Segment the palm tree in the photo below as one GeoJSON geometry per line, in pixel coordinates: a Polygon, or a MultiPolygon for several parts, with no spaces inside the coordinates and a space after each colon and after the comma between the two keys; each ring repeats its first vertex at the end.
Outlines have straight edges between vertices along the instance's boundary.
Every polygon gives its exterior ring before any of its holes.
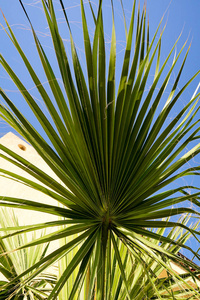
{"type": "MultiPolygon", "coordinates": [[[[18,248],[23,249],[55,240],[66,240],[62,245],[20,274],[15,280],[21,279],[32,271],[30,276],[19,283],[25,285],[30,279],[39,274],[48,267],[61,259],[66,261],[66,265],[48,299],[58,299],[63,287],[67,287],[67,299],[112,299],[113,280],[116,268],[120,283],[114,299],[132,299],[135,292],[132,288],[131,272],[145,272],[158,300],[166,297],[156,286],[153,277],[157,278],[157,272],[153,262],[165,269],[175,281],[183,282],[186,294],[189,290],[197,295],[198,291],[172,270],[169,260],[181,266],[184,260],[169,248],[162,247],[163,243],[186,248],[199,260],[199,252],[184,245],[182,240],[175,241],[173,235],[162,236],[163,229],[180,227],[191,233],[198,240],[199,231],[174,220],[170,221],[161,219],[186,213],[200,215],[197,211],[187,207],[183,202],[188,201],[199,207],[199,188],[194,186],[181,186],[179,179],[187,175],[199,175],[199,167],[181,168],[200,152],[200,147],[198,143],[187,151],[186,150],[198,137],[199,127],[195,117],[199,110],[198,102],[199,96],[197,89],[184,108],[181,108],[176,117],[167,123],[167,118],[185,90],[197,75],[196,73],[180,90],[176,92],[180,77],[188,54],[187,50],[168,97],[162,108],[160,106],[171,75],[177,65],[185,45],[174,59],[169,70],[163,75],[176,46],[177,41],[164,62],[160,62],[162,32],[158,37],[159,26],[150,42],[149,25],[146,21],[146,9],[135,14],[136,1],[134,1],[130,24],[126,34],[126,47],[118,86],[116,88],[116,38],[113,1],[111,0],[113,23],[109,62],[106,66],[106,56],[103,17],[103,2],[99,1],[97,14],[89,0],[89,5],[95,26],[94,38],[90,40],[83,0],[80,1],[87,73],[86,79],[76,48],[63,1],[59,0],[70,35],[72,67],[59,31],[53,0],[41,0],[49,28],[62,80],[62,89],[43,47],[38,38],[21,0],[19,1],[29,21],[43,69],[46,75],[53,98],[44,87],[20,46],[6,19],[6,31],[21,57],[31,77],[50,116],[49,119],[1,54],[1,64],[17,87],[39,122],[50,142],[49,144],[13,103],[1,88],[0,92],[5,104],[0,104],[0,116],[31,144],[56,175],[56,180],[23,158],[1,144],[1,157],[24,170],[33,177],[33,181],[1,168],[1,173],[45,194],[49,195],[56,201],[54,206],[16,197],[0,197],[2,206],[17,207],[44,212],[53,215],[59,216],[60,220],[30,227],[34,230],[50,226],[63,226],[56,231],[18,248]],[[147,94],[144,92],[153,66],[155,66],[155,74],[147,94]],[[173,189],[171,184],[177,181],[178,187],[173,189]],[[127,274],[127,261],[132,266],[127,274]],[[172,204],[178,206],[173,209],[172,204]],[[160,88],[156,90],[159,82],[160,88]]],[[[184,261],[185,267],[194,280],[198,280],[199,267],[190,261],[184,261]],[[191,267],[197,271],[192,273],[191,267]]],[[[15,290],[22,287],[15,284],[15,290]]],[[[173,299],[181,299],[176,294],[173,299]]]]}

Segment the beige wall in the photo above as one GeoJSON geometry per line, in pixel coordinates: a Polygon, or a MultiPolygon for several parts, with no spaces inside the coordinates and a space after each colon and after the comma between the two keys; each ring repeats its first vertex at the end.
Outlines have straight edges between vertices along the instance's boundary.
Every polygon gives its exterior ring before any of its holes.
{"type": "MultiPolygon", "coordinates": [[[[40,168],[51,176],[56,178],[55,174],[52,171],[46,164],[32,147],[14,134],[10,132],[4,136],[0,139],[0,143],[7,147],[16,153],[40,168]],[[22,147],[25,151],[21,149],[22,147]]],[[[4,196],[12,196],[26,199],[31,200],[36,200],[39,202],[55,205],[58,203],[49,197],[38,191],[36,191],[24,185],[10,179],[4,177],[0,177],[0,194],[4,196]]],[[[19,218],[20,225],[31,224],[53,220],[57,218],[48,214],[20,209],[16,209],[16,213],[19,218]]],[[[29,174],[2,158],[0,158],[0,168],[8,170],[30,179],[33,179],[29,174]]]]}
{"type": "MultiPolygon", "coordinates": [[[[49,175],[56,178],[55,174],[51,170],[32,147],[14,134],[10,132],[4,136],[0,139],[0,143],[26,159],[40,168],[49,175]]],[[[38,191],[36,191],[24,185],[10,179],[0,176],[0,195],[27,199],[30,200],[36,200],[36,201],[48,204],[57,205],[57,201],[52,200],[51,198],[38,191]]],[[[15,209],[15,214],[18,218],[20,225],[25,225],[42,223],[59,219],[57,218],[59,217],[48,214],[21,209],[15,209]]],[[[36,180],[31,176],[24,171],[0,157],[0,168],[8,170],[30,179],[36,180]]],[[[58,248],[60,242],[52,242],[48,252],[50,252],[53,250],[58,248]]],[[[28,233],[28,238],[32,241],[32,233],[28,233]]],[[[55,268],[50,268],[51,272],[56,273],[55,268]]],[[[4,277],[0,275],[0,281],[4,277]]],[[[40,236],[40,232],[38,232],[38,237],[40,236]]],[[[52,229],[48,229],[47,233],[48,232],[52,229]]],[[[56,230],[55,226],[53,230],[56,230]]]]}

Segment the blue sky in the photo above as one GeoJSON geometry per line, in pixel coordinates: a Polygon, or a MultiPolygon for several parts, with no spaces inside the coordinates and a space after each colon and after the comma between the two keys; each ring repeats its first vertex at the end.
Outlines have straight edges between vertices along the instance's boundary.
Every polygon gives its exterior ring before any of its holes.
{"type": "MultiPolygon", "coordinates": [[[[147,0],[146,4],[149,17],[151,38],[164,14],[163,27],[166,23],[166,28],[163,37],[161,55],[161,61],[164,61],[171,48],[182,31],[182,33],[177,47],[178,52],[186,40],[189,39],[188,45],[192,42],[191,47],[184,71],[179,84],[179,89],[193,75],[200,69],[200,17],[199,19],[200,4],[199,0],[147,0]]],[[[12,27],[24,51],[37,71],[42,82],[47,86],[46,79],[40,66],[40,63],[36,53],[33,40],[28,22],[18,1],[10,0],[0,0],[0,7],[5,15],[9,23],[12,27]]],[[[41,9],[41,5],[40,1],[32,0],[24,0],[23,2],[28,12],[36,30],[44,47],[52,61],[54,68],[57,69],[56,61],[54,56],[47,25],[44,19],[44,14],[41,9]]],[[[40,98],[27,73],[16,50],[9,39],[6,35],[3,29],[0,29],[0,51],[22,80],[34,96],[40,103],[40,98]]],[[[84,48],[82,38],[79,0],[62,0],[66,5],[66,7],[79,55],[84,66],[84,48]]],[[[36,127],[40,131],[40,127],[36,124],[33,116],[14,85],[13,85],[5,71],[0,67],[0,86],[7,91],[8,95],[19,108],[20,108],[36,127]]],[[[118,51],[117,59],[119,68],[125,44],[125,36],[123,28],[123,16],[120,7],[120,0],[114,0],[118,51]]],[[[109,52],[111,33],[110,0],[104,0],[105,10],[105,20],[104,22],[106,31],[107,51],[109,52]]],[[[61,28],[67,51],[70,53],[70,43],[66,28],[63,22],[63,17],[57,5],[57,13],[61,28]]],[[[190,86],[182,97],[180,105],[184,105],[191,97],[200,80],[200,74],[190,86]]],[[[123,0],[127,22],[130,20],[132,5],[133,1],[127,0],[123,0]]],[[[0,121],[0,136],[2,136],[11,130],[4,122],[0,121]]],[[[92,22],[89,22],[90,34],[93,35],[93,29],[92,22]]],[[[190,179],[195,181],[192,183],[200,186],[196,179],[190,179]]],[[[0,23],[5,24],[2,16],[0,16],[0,23]]],[[[195,160],[198,164],[200,160],[199,155],[195,160]]],[[[97,4],[98,0],[91,1],[97,4]]],[[[173,84],[173,75],[170,83],[173,84]]],[[[142,8],[144,1],[141,1],[142,8]]],[[[86,10],[88,5],[86,0],[86,10]]]]}

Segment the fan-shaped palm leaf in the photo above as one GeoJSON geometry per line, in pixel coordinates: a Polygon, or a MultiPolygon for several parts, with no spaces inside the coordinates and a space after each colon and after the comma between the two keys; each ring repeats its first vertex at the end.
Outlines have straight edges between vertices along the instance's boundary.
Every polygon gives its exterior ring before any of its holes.
{"type": "MultiPolygon", "coordinates": [[[[165,68],[173,54],[176,44],[172,48],[162,65],[160,59],[162,32],[157,39],[159,26],[151,42],[149,38],[149,26],[146,22],[146,9],[135,19],[135,0],[127,36],[125,54],[119,84],[116,93],[116,38],[113,7],[113,26],[108,70],[107,74],[102,1],[99,1],[97,15],[89,2],[95,25],[95,31],[93,41],[89,36],[86,14],[82,0],[80,2],[87,74],[86,80],[76,49],[63,1],[60,2],[70,35],[73,67],[71,66],[59,29],[52,0],[41,0],[49,28],[63,84],[64,90],[60,86],[50,62],[37,36],[21,1],[20,2],[29,20],[38,53],[54,99],[51,99],[25,55],[8,23],[6,31],[21,57],[47,109],[52,120],[48,118],[1,54],[0,63],[10,76],[35,115],[51,143],[51,146],[17,108],[1,88],[0,93],[5,103],[0,106],[0,116],[28,141],[58,177],[58,181],[4,146],[0,144],[1,156],[27,172],[39,181],[39,184],[6,170],[0,170],[3,174],[51,196],[56,201],[54,206],[30,200],[11,197],[1,197],[1,205],[37,210],[64,218],[53,225],[68,225],[57,231],[21,247],[21,249],[57,239],[68,238],[66,243],[21,274],[19,278],[33,271],[29,278],[38,274],[71,251],[75,251],[59,279],[48,299],[56,299],[63,287],[70,279],[71,274],[75,275],[74,284],[68,292],[68,299],[78,298],[84,281],[86,285],[86,292],[93,299],[111,299],[109,280],[113,273],[111,261],[112,254],[118,266],[121,284],[127,299],[133,299],[131,285],[126,272],[126,255],[130,255],[145,272],[150,283],[155,286],[151,277],[149,261],[146,257],[157,262],[172,275],[176,276],[167,261],[171,260],[181,264],[183,258],[151,241],[152,238],[163,243],[177,244],[172,237],[163,237],[159,231],[153,232],[148,228],[181,227],[190,231],[198,241],[199,232],[180,223],[159,220],[164,217],[173,216],[188,212],[199,214],[198,212],[182,205],[175,208],[170,207],[188,200],[199,207],[200,190],[196,187],[180,186],[174,189],[169,184],[186,175],[199,175],[199,167],[181,169],[186,163],[200,152],[199,142],[190,150],[184,151],[194,141],[198,140],[199,125],[195,118],[198,111],[198,90],[168,125],[166,120],[182,94],[197,74],[176,93],[177,86],[187,57],[187,51],[170,93],[162,109],[158,110],[171,75],[175,68],[185,47],[173,59],[170,69],[163,76],[165,68]],[[149,78],[150,71],[155,64],[155,75],[147,94],[144,92],[149,78]],[[161,88],[156,93],[158,82],[161,88]],[[189,187],[193,193],[186,193],[189,187]],[[136,25],[135,36],[133,29],[136,25]],[[57,201],[63,206],[58,206],[57,201]]],[[[187,261],[188,271],[190,266],[200,271],[193,263],[187,261]]],[[[199,254],[190,249],[198,260],[199,254]]],[[[41,228],[48,225],[42,224],[36,228],[41,228]]],[[[179,246],[185,247],[181,240],[179,246]]]]}

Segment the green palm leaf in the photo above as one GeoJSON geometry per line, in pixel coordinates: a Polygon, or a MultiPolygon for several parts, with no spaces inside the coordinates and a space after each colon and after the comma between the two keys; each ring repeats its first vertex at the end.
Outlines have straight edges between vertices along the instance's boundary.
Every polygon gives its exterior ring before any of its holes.
{"type": "MultiPolygon", "coordinates": [[[[40,260],[45,256],[48,249],[48,244],[37,245],[37,246],[24,249],[17,251],[13,251],[14,249],[19,248],[22,244],[27,243],[29,238],[36,239],[36,231],[30,237],[24,232],[20,232],[20,235],[14,237],[10,231],[11,230],[13,231],[20,227],[17,218],[11,210],[1,209],[0,214],[1,218],[0,219],[1,230],[5,233],[1,235],[0,240],[1,253],[0,254],[0,270],[1,278],[4,277],[4,280],[1,281],[0,288],[0,299],[42,299],[46,299],[48,295],[54,286],[57,279],[55,275],[50,273],[41,273],[41,275],[34,277],[32,280],[28,281],[26,285],[20,283],[26,278],[16,279],[22,272],[26,270],[40,260]],[[17,284],[20,288],[16,289],[15,288],[17,284]],[[9,232],[8,237],[6,234],[9,232]],[[7,232],[7,227],[9,229],[7,232]]],[[[30,275],[29,272],[26,277],[30,275]]]]}
{"type": "MultiPolygon", "coordinates": [[[[37,200],[33,201],[11,197],[1,197],[0,205],[39,211],[59,216],[62,220],[28,227],[22,230],[29,231],[62,224],[63,228],[18,248],[22,250],[52,240],[61,239],[61,245],[53,252],[49,254],[16,277],[19,281],[31,271],[32,275],[22,281],[24,285],[31,279],[58,260],[65,260],[65,267],[48,299],[56,299],[64,287],[68,299],[82,299],[82,293],[91,299],[134,299],[139,295],[145,299],[144,295],[135,288],[134,283],[143,276],[155,293],[155,297],[162,298],[169,289],[167,283],[164,289],[162,280],[157,283],[157,270],[165,268],[171,277],[168,282],[173,281],[174,286],[184,283],[195,294],[195,289],[174,272],[169,263],[171,261],[181,264],[182,260],[175,252],[162,246],[167,243],[172,247],[182,247],[188,249],[199,259],[198,253],[184,245],[184,239],[175,240],[173,235],[163,236],[163,227],[184,228],[198,240],[199,231],[179,222],[162,220],[160,218],[189,213],[199,214],[196,210],[183,206],[173,209],[171,204],[179,204],[187,200],[199,207],[199,188],[191,185],[192,195],[187,194],[187,187],[183,186],[173,189],[170,184],[187,175],[199,175],[199,167],[181,169],[183,166],[200,152],[200,144],[190,147],[199,137],[199,125],[195,118],[199,109],[198,102],[199,96],[198,88],[185,107],[167,124],[167,118],[185,90],[198,73],[192,78],[176,93],[180,77],[188,54],[187,50],[171,91],[162,109],[159,108],[172,73],[176,68],[186,44],[173,59],[170,69],[165,74],[166,66],[172,57],[177,41],[162,65],[160,60],[162,33],[158,36],[159,26],[151,42],[149,38],[149,27],[146,23],[146,8],[140,13],[139,8],[136,21],[135,14],[136,1],[134,1],[132,15],[128,31],[125,20],[126,46],[119,84],[116,93],[116,38],[114,5],[112,1],[112,33],[109,63],[107,72],[103,17],[104,10],[103,1],[99,1],[97,16],[91,3],[89,7],[94,21],[95,31],[93,40],[90,39],[84,3],[80,0],[87,75],[85,74],[78,55],[63,1],[59,0],[70,33],[72,60],[71,65],[60,33],[53,1],[42,0],[43,8],[50,32],[64,88],[61,88],[50,62],[21,1],[19,1],[29,21],[37,50],[54,99],[50,97],[20,46],[11,28],[5,18],[7,27],[6,32],[19,53],[36,88],[51,118],[48,118],[1,54],[0,62],[19,90],[40,124],[51,145],[41,135],[13,103],[1,88],[0,93],[5,103],[0,105],[0,116],[30,143],[55,174],[57,180],[46,174],[37,167],[4,146],[0,144],[1,157],[14,164],[32,176],[32,181],[2,168],[0,174],[51,196],[55,201],[55,205],[42,204],[37,200]],[[150,71],[156,66],[155,74],[147,94],[144,93],[149,77],[150,71]],[[120,281],[115,283],[115,273],[120,281]],[[138,279],[132,279],[133,271],[138,279]],[[159,228],[155,233],[151,228],[159,228]],[[131,268],[127,267],[131,260],[131,268]],[[160,89],[156,90],[159,82],[160,89]]],[[[186,261],[185,266],[190,276],[197,280],[200,269],[191,262],[186,261]],[[195,267],[198,273],[192,273],[189,267],[195,267]]],[[[176,294],[170,292],[168,296],[176,300],[176,294]]],[[[16,229],[15,235],[19,233],[20,229],[16,229]]]]}

